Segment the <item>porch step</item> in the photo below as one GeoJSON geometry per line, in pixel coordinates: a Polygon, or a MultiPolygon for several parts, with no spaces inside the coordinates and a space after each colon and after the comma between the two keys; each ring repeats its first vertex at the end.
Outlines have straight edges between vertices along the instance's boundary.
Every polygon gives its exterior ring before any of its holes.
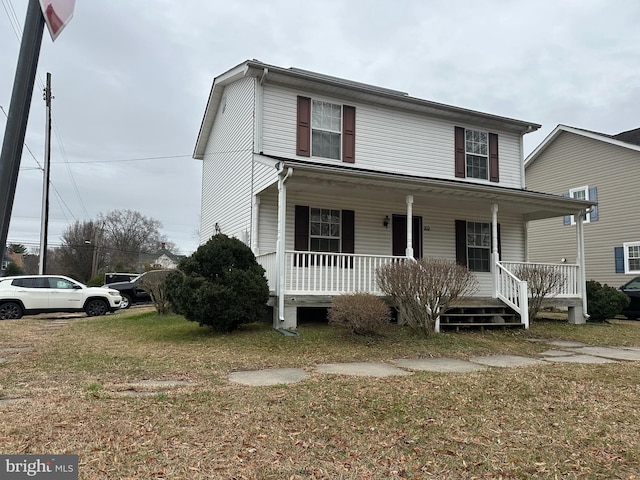
{"type": "Polygon", "coordinates": [[[452,307],[441,315],[440,324],[441,329],[456,328],[456,331],[462,327],[522,327],[523,325],[519,314],[509,307],[505,305],[483,305],[468,305],[452,307]]]}

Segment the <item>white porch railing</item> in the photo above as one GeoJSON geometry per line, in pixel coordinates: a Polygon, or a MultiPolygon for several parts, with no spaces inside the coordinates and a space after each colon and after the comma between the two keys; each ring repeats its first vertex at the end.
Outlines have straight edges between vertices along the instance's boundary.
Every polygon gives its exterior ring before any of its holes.
{"type": "Polygon", "coordinates": [[[581,296],[581,290],[579,278],[579,269],[578,265],[572,264],[560,264],[538,263],[514,262],[509,262],[501,261],[500,264],[506,269],[516,276],[519,268],[525,266],[540,266],[546,268],[552,268],[560,273],[565,280],[555,291],[551,292],[550,296],[560,298],[573,298],[581,296]]]}
{"type": "MultiPolygon", "coordinates": [[[[366,292],[374,294],[383,294],[376,283],[376,271],[379,267],[398,260],[403,260],[407,257],[373,255],[286,251],[285,256],[285,293],[332,295],[356,292],[366,292]]],[[[271,253],[257,256],[258,262],[265,268],[270,290],[277,291],[277,274],[276,253],[271,253]]]]}
{"type": "Polygon", "coordinates": [[[528,306],[528,295],[527,282],[519,279],[499,262],[496,262],[497,286],[497,290],[496,294],[498,298],[509,306],[519,314],[525,329],[529,329],[528,306]]]}

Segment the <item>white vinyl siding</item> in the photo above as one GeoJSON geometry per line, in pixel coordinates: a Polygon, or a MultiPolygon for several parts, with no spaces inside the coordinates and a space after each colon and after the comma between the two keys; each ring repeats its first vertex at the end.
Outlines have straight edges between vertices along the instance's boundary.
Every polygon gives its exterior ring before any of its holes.
{"type": "Polygon", "coordinates": [[[253,155],[253,139],[254,79],[248,78],[232,83],[226,87],[207,146],[203,160],[203,165],[200,243],[205,243],[215,232],[215,223],[219,225],[222,233],[246,240],[250,231],[251,205],[251,175],[253,155]]]}
{"type": "MultiPolygon", "coordinates": [[[[313,99],[341,105],[346,104],[356,107],[355,167],[381,171],[455,180],[454,135],[455,127],[460,122],[450,122],[407,111],[356,102],[351,99],[313,95],[313,99]]],[[[280,86],[266,85],[264,89],[264,103],[263,141],[264,153],[287,158],[295,158],[296,148],[296,125],[297,95],[308,95],[308,92],[290,90],[280,86]]],[[[498,185],[521,189],[520,135],[490,129],[492,133],[498,133],[500,172],[500,181],[498,185]]],[[[468,124],[465,128],[487,131],[487,126],[468,124]]],[[[486,180],[468,178],[464,181],[487,184],[486,180]]],[[[318,158],[312,158],[319,163],[336,161],[318,158]]],[[[299,160],[309,160],[300,156],[299,160]]]]}

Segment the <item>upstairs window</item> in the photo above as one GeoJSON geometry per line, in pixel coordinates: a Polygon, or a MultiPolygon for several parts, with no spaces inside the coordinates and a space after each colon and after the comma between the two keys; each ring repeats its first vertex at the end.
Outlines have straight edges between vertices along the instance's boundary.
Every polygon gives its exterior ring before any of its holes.
{"type": "Polygon", "coordinates": [[[494,182],[499,182],[498,134],[490,133],[484,131],[455,127],[455,176],[461,178],[472,178],[494,182]]]}
{"type": "Polygon", "coordinates": [[[355,163],[355,107],[327,102],[299,96],[297,106],[296,154],[300,156],[309,157],[313,156],[351,163],[355,163]]]}
{"type": "Polygon", "coordinates": [[[465,149],[466,171],[466,177],[488,180],[489,163],[488,152],[488,134],[484,132],[472,130],[465,130],[465,149]]]}
{"type": "Polygon", "coordinates": [[[313,100],[312,105],[312,156],[334,159],[339,160],[341,156],[342,106],[321,101],[313,100]]]}

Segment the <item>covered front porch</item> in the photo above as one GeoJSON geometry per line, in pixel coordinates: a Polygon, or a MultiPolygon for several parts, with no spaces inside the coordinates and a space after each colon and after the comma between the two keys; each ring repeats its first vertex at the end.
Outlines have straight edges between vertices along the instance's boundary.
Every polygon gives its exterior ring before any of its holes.
{"type": "Polygon", "coordinates": [[[277,181],[254,196],[251,244],[259,263],[265,268],[274,306],[274,328],[296,328],[298,306],[330,306],[333,296],[355,292],[366,292],[383,296],[376,280],[376,269],[391,262],[423,257],[448,258],[467,266],[476,276],[480,288],[473,300],[506,306],[515,313],[514,318],[525,328],[529,328],[527,283],[517,276],[518,269],[527,263],[526,231],[528,221],[574,214],[576,219],[576,257],[573,263],[561,262],[544,266],[559,273],[565,281],[552,295],[568,304],[572,321],[582,324],[586,317],[586,299],[584,292],[582,217],[591,203],[558,196],[492,185],[367,171],[281,160],[273,164],[278,173],[277,181]],[[314,251],[313,216],[335,218],[336,243],[321,242],[314,245],[331,246],[331,251],[314,251]]]}

